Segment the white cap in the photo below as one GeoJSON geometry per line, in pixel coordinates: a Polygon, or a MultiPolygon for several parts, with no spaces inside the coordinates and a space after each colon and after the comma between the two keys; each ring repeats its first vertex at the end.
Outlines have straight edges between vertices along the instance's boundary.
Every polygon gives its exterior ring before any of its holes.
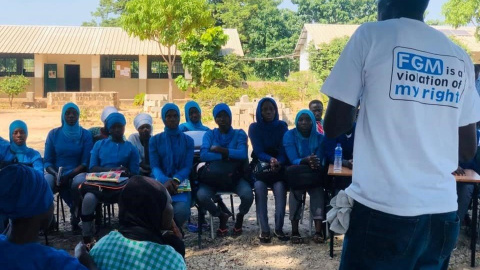
{"type": "Polygon", "coordinates": [[[113,106],[106,106],[103,110],[101,116],[101,120],[104,124],[106,119],[106,118],[112,113],[118,112],[117,108],[113,106]]]}

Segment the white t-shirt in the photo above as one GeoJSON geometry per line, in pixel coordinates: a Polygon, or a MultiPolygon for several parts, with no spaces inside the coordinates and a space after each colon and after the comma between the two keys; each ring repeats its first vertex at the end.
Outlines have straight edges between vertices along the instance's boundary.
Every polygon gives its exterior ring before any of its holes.
{"type": "Polygon", "coordinates": [[[475,89],[474,68],[469,56],[442,33],[419,21],[405,18],[377,22],[364,24],[354,33],[322,88],[322,92],[329,96],[354,106],[360,101],[361,110],[357,121],[354,149],[354,165],[353,182],[345,192],[355,200],[369,207],[386,213],[403,216],[410,216],[457,211],[456,183],[452,173],[458,166],[458,128],[480,120],[480,98],[475,89]]]}

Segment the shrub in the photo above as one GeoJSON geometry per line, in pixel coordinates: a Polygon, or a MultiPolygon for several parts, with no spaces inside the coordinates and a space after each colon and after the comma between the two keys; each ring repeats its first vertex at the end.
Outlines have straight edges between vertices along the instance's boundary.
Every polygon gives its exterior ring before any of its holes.
{"type": "Polygon", "coordinates": [[[22,75],[12,75],[12,76],[4,78],[4,79],[0,81],[0,91],[8,95],[9,103],[12,108],[13,98],[16,96],[25,91],[27,86],[30,85],[30,80],[22,75]]]}
{"type": "Polygon", "coordinates": [[[133,103],[133,105],[138,106],[142,106],[144,105],[145,93],[140,93],[136,95],[135,95],[133,103]]]}

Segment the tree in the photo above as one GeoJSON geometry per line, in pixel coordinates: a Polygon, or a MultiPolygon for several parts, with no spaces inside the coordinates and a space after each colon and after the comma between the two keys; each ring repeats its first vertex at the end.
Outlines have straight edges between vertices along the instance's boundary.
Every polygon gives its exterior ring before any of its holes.
{"type": "MultiPolygon", "coordinates": [[[[223,27],[228,28],[237,28],[246,57],[255,59],[262,58],[268,58],[291,55],[293,51],[302,27],[302,25],[293,11],[285,9],[278,9],[279,0],[225,0],[215,5],[216,14],[215,15],[217,22],[221,22],[223,27]]],[[[249,63],[254,69],[254,75],[262,79],[277,80],[285,80],[291,70],[298,70],[298,64],[290,58],[286,58],[264,61],[250,61],[249,63]]]]}
{"type": "Polygon", "coordinates": [[[100,0],[99,7],[97,7],[96,11],[90,13],[94,18],[89,22],[83,22],[81,26],[90,26],[113,27],[117,27],[121,26],[120,23],[120,16],[125,8],[125,6],[128,0],[100,0]]]}
{"type": "Polygon", "coordinates": [[[334,39],[329,43],[324,43],[320,44],[318,49],[313,45],[315,44],[310,44],[308,48],[309,57],[310,69],[318,73],[319,74],[319,78],[322,84],[326,80],[346,45],[350,37],[346,36],[339,38],[334,39]]]}
{"type": "Polygon", "coordinates": [[[377,17],[377,8],[376,1],[368,0],[292,0],[292,3],[299,5],[297,13],[303,23],[342,24],[359,24],[371,21],[376,21],[377,17]]]}
{"type": "Polygon", "coordinates": [[[321,85],[318,76],[319,75],[312,71],[299,71],[290,74],[287,81],[287,86],[289,89],[293,89],[297,91],[300,95],[301,101],[304,102],[308,100],[317,95],[321,85]]]}
{"type": "Polygon", "coordinates": [[[203,0],[191,0],[187,1],[179,0],[130,0],[126,5],[121,17],[121,26],[131,35],[137,36],[142,40],[154,40],[158,45],[163,58],[166,63],[168,68],[169,92],[169,102],[173,101],[173,85],[172,70],[177,54],[178,45],[197,29],[206,28],[212,25],[213,21],[211,15],[207,2],[203,0]]]}
{"type": "Polygon", "coordinates": [[[13,105],[13,98],[23,92],[26,91],[26,87],[30,84],[30,80],[24,76],[22,75],[11,75],[13,76],[6,77],[2,80],[0,82],[0,91],[8,95],[9,102],[11,108],[13,105]]]}
{"type": "Polygon", "coordinates": [[[444,4],[442,8],[442,12],[445,17],[445,22],[455,27],[464,26],[471,23],[477,27],[475,35],[477,39],[480,39],[479,28],[478,22],[480,22],[480,4],[478,0],[450,0],[444,4]]]}

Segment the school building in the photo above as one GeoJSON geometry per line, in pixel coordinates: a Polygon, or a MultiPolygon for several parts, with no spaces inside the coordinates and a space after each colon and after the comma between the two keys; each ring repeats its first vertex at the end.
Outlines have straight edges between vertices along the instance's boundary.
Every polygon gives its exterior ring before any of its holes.
{"type": "MultiPolygon", "coordinates": [[[[318,49],[320,44],[325,43],[330,43],[333,39],[347,36],[351,37],[359,25],[322,24],[321,24],[304,24],[303,28],[293,53],[299,58],[299,67],[300,71],[305,71],[310,69],[308,47],[312,44],[318,49]]],[[[453,37],[467,47],[470,51],[471,56],[474,63],[480,63],[480,42],[475,37],[476,27],[460,27],[456,29],[449,26],[431,26],[448,36],[453,37]]]]}
{"type": "MultiPolygon", "coordinates": [[[[156,42],[148,40],[142,41],[136,37],[129,36],[122,28],[112,27],[50,26],[20,26],[0,25],[0,80],[5,76],[20,74],[30,78],[31,83],[26,92],[32,92],[36,98],[46,97],[48,92],[117,92],[120,99],[132,99],[137,93],[156,94],[168,94],[167,66],[162,57],[162,53],[167,52],[166,48],[160,48],[156,42]]],[[[221,54],[227,54],[234,53],[243,57],[243,53],[237,29],[223,29],[229,37],[226,45],[222,47],[221,54]]],[[[174,78],[180,75],[189,76],[182,66],[179,51],[172,71],[174,78]]],[[[185,92],[180,91],[174,83],[173,99],[185,99],[185,92]]],[[[26,97],[24,92],[20,97],[26,97]]],[[[7,97],[1,93],[0,97],[7,97]]]]}

